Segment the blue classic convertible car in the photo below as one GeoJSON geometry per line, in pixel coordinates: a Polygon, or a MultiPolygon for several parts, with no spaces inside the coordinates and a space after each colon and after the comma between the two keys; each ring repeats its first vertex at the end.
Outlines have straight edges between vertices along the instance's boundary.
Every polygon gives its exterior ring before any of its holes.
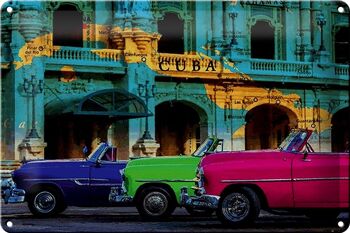
{"type": "Polygon", "coordinates": [[[27,201],[30,211],[35,215],[44,217],[53,215],[61,212],[65,210],[67,206],[110,206],[108,197],[111,187],[121,185],[122,180],[119,171],[126,166],[127,161],[116,161],[116,148],[111,146],[106,143],[102,143],[84,160],[48,160],[30,161],[24,164],[12,173],[12,179],[2,182],[2,197],[6,203],[15,203],[27,201]]]}

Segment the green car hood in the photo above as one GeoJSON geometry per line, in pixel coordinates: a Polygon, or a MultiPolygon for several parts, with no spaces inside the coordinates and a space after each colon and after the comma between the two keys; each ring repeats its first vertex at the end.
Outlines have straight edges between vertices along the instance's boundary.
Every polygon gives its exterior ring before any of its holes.
{"type": "Polygon", "coordinates": [[[164,156],[153,158],[142,158],[131,160],[127,165],[127,167],[136,166],[149,166],[168,165],[193,164],[197,165],[201,157],[197,157],[189,155],[183,155],[181,156],[164,156]]]}

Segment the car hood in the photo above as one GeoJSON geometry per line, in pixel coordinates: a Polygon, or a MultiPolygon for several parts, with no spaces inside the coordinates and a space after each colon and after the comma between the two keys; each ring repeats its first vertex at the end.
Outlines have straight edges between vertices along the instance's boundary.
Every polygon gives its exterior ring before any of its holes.
{"type": "Polygon", "coordinates": [[[41,160],[29,161],[22,165],[21,168],[22,169],[41,168],[39,169],[45,168],[61,167],[59,168],[67,167],[74,167],[86,164],[87,163],[89,162],[84,159],[67,159],[63,160],[41,160]]]}
{"type": "Polygon", "coordinates": [[[284,153],[279,150],[275,149],[276,150],[256,150],[244,151],[226,152],[222,152],[214,154],[204,157],[201,161],[200,165],[203,166],[213,163],[226,163],[232,161],[244,160],[246,161],[251,159],[252,160],[257,161],[263,159],[267,159],[271,157],[277,156],[281,153],[284,153]]]}
{"type": "Polygon", "coordinates": [[[162,165],[166,165],[177,164],[175,165],[184,164],[191,164],[195,161],[199,161],[201,157],[199,157],[183,155],[181,156],[162,156],[154,158],[143,158],[131,160],[127,165],[127,167],[134,166],[151,166],[149,165],[155,166],[162,165]]]}

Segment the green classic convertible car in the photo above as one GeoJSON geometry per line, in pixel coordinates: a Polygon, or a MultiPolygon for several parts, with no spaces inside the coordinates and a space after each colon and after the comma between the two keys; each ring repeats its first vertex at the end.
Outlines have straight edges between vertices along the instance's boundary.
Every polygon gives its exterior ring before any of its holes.
{"type": "MultiPolygon", "coordinates": [[[[220,144],[223,149],[223,140],[211,137],[206,139],[191,156],[186,156],[182,155],[176,156],[163,156],[155,158],[143,158],[132,160],[128,163],[125,169],[121,170],[122,178],[123,182],[121,187],[112,187],[109,197],[110,202],[135,204],[141,216],[153,218],[165,217],[171,215],[175,208],[180,205],[180,198],[181,187],[195,185],[194,179],[196,170],[201,158],[205,155],[216,151],[220,144]]],[[[192,209],[187,206],[187,210],[190,214],[197,215],[207,215],[212,213],[212,210],[208,210],[192,209]]]]}

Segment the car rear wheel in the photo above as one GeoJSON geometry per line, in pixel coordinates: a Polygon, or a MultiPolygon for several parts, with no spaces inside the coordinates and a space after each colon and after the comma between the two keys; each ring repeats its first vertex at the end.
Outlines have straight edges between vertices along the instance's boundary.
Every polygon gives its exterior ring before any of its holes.
{"type": "Polygon", "coordinates": [[[35,215],[41,217],[47,217],[55,215],[65,210],[66,206],[63,200],[62,196],[56,189],[49,187],[43,187],[33,191],[29,194],[28,201],[28,206],[31,212],[35,215]]]}
{"type": "Polygon", "coordinates": [[[176,207],[174,201],[168,191],[163,188],[159,187],[149,187],[142,190],[137,201],[136,206],[141,216],[149,218],[162,218],[171,215],[175,208],[176,207]]]}
{"type": "Polygon", "coordinates": [[[237,190],[228,193],[221,198],[219,202],[219,207],[217,210],[217,214],[219,218],[224,224],[235,225],[241,225],[253,222],[258,216],[260,212],[260,202],[258,197],[254,191],[249,188],[244,187],[237,190]]]}

